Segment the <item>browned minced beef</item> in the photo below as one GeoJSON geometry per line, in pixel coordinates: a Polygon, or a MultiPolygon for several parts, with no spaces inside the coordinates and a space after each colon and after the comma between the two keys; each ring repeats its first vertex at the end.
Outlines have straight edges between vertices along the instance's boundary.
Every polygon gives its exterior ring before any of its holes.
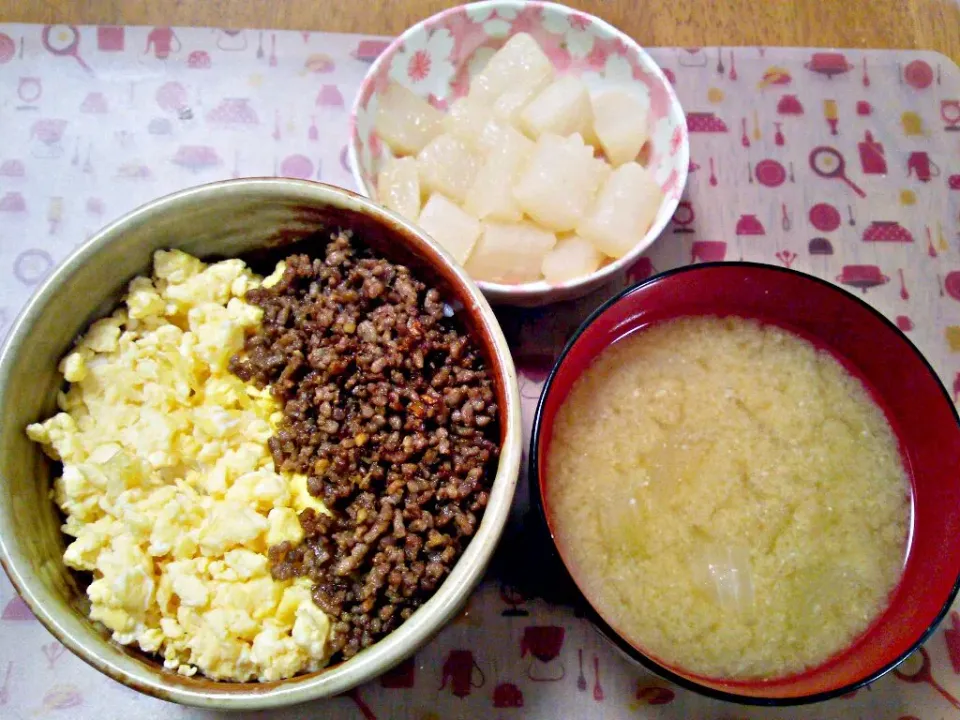
{"type": "Polygon", "coordinates": [[[308,576],[314,583],[313,599],[331,617],[333,650],[348,658],[394,629],[435,591],[475,532],[485,505],[498,454],[498,413],[492,381],[476,346],[453,320],[438,291],[415,278],[409,269],[377,256],[345,233],[333,236],[321,260],[298,254],[287,258],[283,277],[274,287],[251,290],[246,299],[265,310],[261,328],[231,361],[231,369],[241,378],[270,388],[283,405],[283,420],[269,445],[277,470],[307,474],[309,492],[323,500],[333,516],[305,510],[299,516],[306,538],[297,547],[285,542],[268,550],[274,579],[308,576]]]}

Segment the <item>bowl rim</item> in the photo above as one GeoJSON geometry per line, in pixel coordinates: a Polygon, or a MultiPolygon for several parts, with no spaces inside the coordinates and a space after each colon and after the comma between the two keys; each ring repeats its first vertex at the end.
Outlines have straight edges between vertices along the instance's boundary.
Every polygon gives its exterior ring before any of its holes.
{"type": "MultiPolygon", "coordinates": [[[[65,279],[77,272],[92,256],[109,248],[128,228],[156,214],[173,212],[184,203],[226,193],[255,193],[265,200],[282,198],[357,212],[373,219],[394,235],[413,235],[438,254],[460,284],[480,322],[480,332],[490,336],[494,368],[504,384],[506,407],[501,409],[504,432],[498,467],[490,488],[500,483],[499,501],[488,505],[475,536],[438,590],[398,628],[348,661],[317,672],[313,677],[297,676],[265,685],[258,682],[232,683],[209,680],[210,686],[195,688],[167,681],[168,671],[154,660],[130,672],[103,653],[104,646],[115,643],[101,634],[94,643],[75,635],[61,623],[61,613],[49,610],[39,598],[46,594],[26,559],[9,547],[5,532],[0,529],[0,564],[17,592],[44,627],[83,661],[118,682],[153,697],[195,707],[230,710],[256,710],[273,709],[347,692],[373,679],[416,652],[448,624],[480,582],[500,540],[510,513],[518,480],[523,448],[521,407],[515,367],[503,331],[489,303],[465,272],[442,247],[406,219],[347,189],[312,181],[282,178],[254,177],[219,181],[183,189],[149,201],[114,220],[72,251],[42,282],[17,315],[0,347],[0,386],[10,382],[12,364],[24,336],[28,334],[65,279]]],[[[87,616],[82,621],[94,624],[87,616]]]]}
{"type": "Polygon", "coordinates": [[[347,145],[347,161],[358,193],[373,200],[372,192],[362,177],[355,139],[356,135],[356,119],[360,111],[360,100],[366,88],[380,69],[410,37],[422,31],[429,25],[468,8],[472,11],[502,8],[522,8],[534,4],[565,16],[576,14],[588,18],[592,24],[622,42],[629,52],[635,53],[646,71],[657,78],[667,92],[670,108],[677,110],[680,125],[683,129],[683,136],[676,162],[678,167],[677,192],[672,196],[664,196],[660,207],[669,209],[661,221],[652,224],[643,238],[626,254],[601,267],[589,275],[555,284],[542,280],[530,283],[510,284],[473,280],[484,293],[489,292],[494,299],[510,297],[522,302],[557,292],[565,292],[599,286],[627,269],[658,239],[669,224],[680,201],[689,176],[690,144],[686,115],[673,87],[660,67],[638,42],[621,30],[596,15],[548,0],[482,0],[447,8],[414,24],[392,40],[371,65],[360,84],[351,107],[349,119],[349,137],[347,145]]]}
{"type": "Polygon", "coordinates": [[[865,300],[827,280],[795,269],[743,260],[711,262],[682,266],[659,273],[625,288],[599,306],[581,323],[561,351],[544,383],[535,411],[529,449],[529,477],[531,502],[536,505],[537,519],[550,537],[550,549],[560,562],[582,602],[584,612],[600,634],[623,654],[661,677],[686,689],[714,699],[746,705],[776,707],[807,705],[843,696],[875,681],[896,668],[928,640],[950,610],[960,590],[960,573],[956,579],[941,608],[927,627],[909,647],[895,659],[859,680],[833,690],[792,697],[776,698],[756,697],[712,688],[680,675],[634,647],[608,624],[581,591],[558,548],[546,514],[540,480],[541,462],[538,449],[546,400],[561,366],[575,344],[591,325],[615,305],[642,288],[681,274],[716,268],[741,268],[791,274],[823,285],[835,292],[844,300],[853,301],[869,311],[892,331],[920,361],[936,383],[959,429],[960,414],[940,376],[920,350],[893,321],[865,300]]]}

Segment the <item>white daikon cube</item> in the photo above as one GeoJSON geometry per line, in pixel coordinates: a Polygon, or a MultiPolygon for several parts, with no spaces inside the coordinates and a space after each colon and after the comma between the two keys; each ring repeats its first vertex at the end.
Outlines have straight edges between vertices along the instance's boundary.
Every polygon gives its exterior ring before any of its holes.
{"type": "Polygon", "coordinates": [[[466,196],[464,208],[468,213],[477,218],[510,222],[519,222],[522,218],[523,212],[513,194],[512,186],[517,174],[517,169],[525,158],[496,153],[492,153],[480,169],[466,196]]]}
{"type": "Polygon", "coordinates": [[[489,104],[470,97],[465,97],[457,100],[451,105],[443,120],[443,127],[445,132],[468,143],[471,147],[475,147],[485,126],[492,116],[492,110],[489,104]]]}
{"type": "Polygon", "coordinates": [[[577,235],[573,235],[558,240],[557,245],[544,257],[542,265],[542,274],[547,282],[557,284],[589,275],[597,270],[604,260],[604,255],[588,240],[577,235]]]}
{"type": "Polygon", "coordinates": [[[475,155],[465,141],[444,133],[435,138],[423,148],[417,157],[421,185],[427,193],[438,192],[461,204],[481,164],[479,156],[475,155]]]}
{"type": "Polygon", "coordinates": [[[615,258],[624,256],[643,239],[655,218],[663,198],[663,194],[651,171],[634,162],[628,162],[613,171],[603,185],[592,208],[577,228],[579,234],[592,241],[601,252],[615,258]]]}
{"type": "Polygon", "coordinates": [[[402,158],[389,158],[378,176],[377,191],[379,202],[389,209],[396,212],[410,220],[416,221],[420,210],[420,186],[417,162],[412,156],[402,158]]]}
{"type": "Polygon", "coordinates": [[[509,39],[503,47],[492,56],[482,71],[475,76],[471,82],[469,94],[479,99],[492,102],[504,92],[536,87],[546,79],[553,76],[554,70],[551,62],[533,38],[528,33],[519,33],[509,39]]]}
{"type": "Polygon", "coordinates": [[[518,222],[522,216],[522,211],[513,194],[513,185],[520,171],[526,164],[534,148],[534,143],[513,127],[493,121],[489,121],[479,139],[480,150],[486,155],[486,159],[467,193],[464,208],[467,212],[481,219],[497,220],[507,222],[518,222]]]}
{"type": "Polygon", "coordinates": [[[637,97],[623,90],[610,90],[599,95],[593,99],[593,127],[601,147],[610,162],[616,166],[636,159],[642,147],[649,137],[647,109],[637,97]]]}
{"type": "Polygon", "coordinates": [[[565,76],[557,79],[542,90],[527,104],[520,114],[520,127],[526,134],[535,139],[546,132],[563,136],[577,133],[583,134],[592,130],[593,120],[591,101],[587,86],[577,77],[565,76]]]}
{"type": "Polygon", "coordinates": [[[520,113],[526,106],[542,89],[550,84],[552,78],[544,78],[543,82],[533,86],[507,90],[497,98],[492,107],[492,114],[495,119],[512,125],[516,127],[520,126],[520,113]]]}
{"type": "Polygon", "coordinates": [[[464,264],[473,249],[481,230],[479,221],[467,214],[458,206],[442,195],[434,194],[428,200],[421,212],[418,223],[422,229],[448,251],[460,264],[464,264]]]}
{"type": "Polygon", "coordinates": [[[375,130],[395,155],[412,155],[417,153],[431,140],[442,132],[443,113],[405,87],[393,82],[380,97],[374,124],[375,130]]]}
{"type": "Polygon", "coordinates": [[[566,138],[544,133],[539,139],[531,157],[514,185],[514,195],[524,212],[545,227],[560,232],[574,229],[584,216],[600,184],[609,172],[609,167],[601,160],[595,158],[591,147],[584,144],[582,138],[576,134],[566,138]]]}
{"type": "Polygon", "coordinates": [[[482,232],[465,267],[472,279],[509,284],[532,282],[541,279],[541,268],[544,256],[556,245],[556,238],[554,234],[532,223],[525,222],[515,224],[493,223],[483,223],[482,232]]]}
{"type": "Polygon", "coordinates": [[[524,162],[530,157],[534,148],[534,143],[513,126],[496,120],[491,120],[485,126],[478,140],[478,147],[481,153],[488,156],[494,154],[508,157],[515,156],[524,162]]]}

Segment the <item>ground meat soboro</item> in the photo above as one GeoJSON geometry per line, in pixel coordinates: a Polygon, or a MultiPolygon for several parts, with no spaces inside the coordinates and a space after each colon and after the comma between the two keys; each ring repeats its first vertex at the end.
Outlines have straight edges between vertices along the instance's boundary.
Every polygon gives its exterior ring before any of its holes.
{"type": "Polygon", "coordinates": [[[287,258],[283,277],[275,286],[249,291],[247,300],[265,310],[262,326],[230,364],[240,378],[270,387],[284,406],[284,418],[269,446],[278,470],[307,474],[309,492],[323,499],[332,517],[307,508],[299,517],[306,537],[298,547],[284,542],[269,549],[273,577],[309,576],[314,582],[313,600],[331,617],[333,648],[347,658],[396,628],[435,591],[475,532],[485,505],[498,454],[498,413],[492,381],[476,346],[453,320],[438,291],[415,279],[408,268],[378,257],[344,232],[332,237],[321,260],[298,254],[287,258]]]}

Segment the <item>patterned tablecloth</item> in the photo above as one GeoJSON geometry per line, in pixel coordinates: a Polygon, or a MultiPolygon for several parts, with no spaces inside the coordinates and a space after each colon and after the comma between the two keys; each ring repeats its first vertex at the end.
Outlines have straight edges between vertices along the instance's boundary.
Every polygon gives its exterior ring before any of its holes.
{"type": "MultiPolygon", "coordinates": [[[[742,258],[789,266],[849,286],[888,315],[921,347],[957,399],[960,386],[960,72],[951,61],[935,53],[748,48],[654,49],[652,54],[673,80],[691,126],[692,168],[685,198],[661,240],[630,274],[633,279],[689,262],[742,258]]],[[[100,226],[147,200],[182,187],[244,175],[287,175],[352,186],[344,158],[349,104],[382,40],[349,35],[245,30],[0,25],[0,338],[31,291],[59,260],[100,226]]],[[[902,668],[854,695],[812,707],[783,710],[741,707],[705,699],[667,684],[624,660],[565,605],[541,600],[521,579],[536,564],[532,542],[522,531],[528,492],[520,485],[512,532],[503,543],[514,563],[499,563],[462,616],[410,662],[355,694],[262,717],[406,718],[416,720],[465,717],[842,718],[939,720],[960,715],[960,614],[952,612],[940,630],[902,668]]],[[[210,714],[144,697],[97,673],[69,653],[39,625],[2,576],[0,583],[0,718],[202,717],[210,714]]],[[[501,313],[504,326],[514,343],[526,412],[531,411],[553,354],[586,312],[614,290],[610,288],[585,300],[545,311],[501,313]]],[[[570,52],[590,52],[573,41],[570,52]]]]}

